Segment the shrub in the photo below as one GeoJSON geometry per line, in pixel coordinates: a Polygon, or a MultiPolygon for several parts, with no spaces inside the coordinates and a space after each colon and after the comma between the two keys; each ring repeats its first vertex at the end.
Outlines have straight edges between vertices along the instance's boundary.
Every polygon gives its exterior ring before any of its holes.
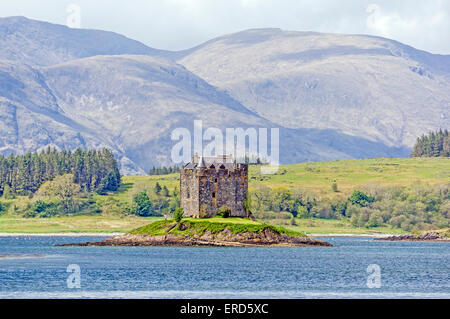
{"type": "Polygon", "coordinates": [[[0,202],[0,215],[2,215],[7,212],[8,206],[0,202]]]}
{"type": "Polygon", "coordinates": [[[308,218],[310,217],[310,213],[309,215],[307,207],[303,206],[298,206],[297,209],[297,216],[295,217],[300,218],[308,218]]]}
{"type": "Polygon", "coordinates": [[[15,197],[14,191],[13,193],[12,191],[8,184],[7,183],[4,187],[3,192],[3,198],[6,199],[15,199],[16,195],[15,197]]]}
{"type": "Polygon", "coordinates": [[[365,225],[365,227],[369,228],[372,227],[378,227],[383,225],[383,219],[381,217],[374,214],[370,216],[368,221],[365,225]]]}
{"type": "Polygon", "coordinates": [[[337,201],[330,204],[330,209],[334,212],[334,216],[338,218],[339,218],[342,216],[346,216],[347,206],[347,202],[345,201],[337,201]]]}
{"type": "Polygon", "coordinates": [[[152,204],[146,192],[144,191],[143,191],[136,194],[133,199],[133,204],[131,209],[132,213],[136,215],[145,217],[147,216],[151,216],[152,212],[152,204]]]}
{"type": "Polygon", "coordinates": [[[38,214],[44,211],[48,206],[45,202],[41,200],[37,200],[34,204],[33,209],[38,214]]]}
{"type": "Polygon", "coordinates": [[[314,217],[321,218],[329,219],[332,218],[336,218],[335,213],[332,208],[330,204],[326,202],[322,202],[317,205],[312,209],[312,213],[314,217]]]}
{"type": "Polygon", "coordinates": [[[168,188],[164,185],[162,189],[162,196],[167,197],[169,196],[169,192],[168,188]]]}
{"type": "Polygon", "coordinates": [[[277,217],[277,213],[270,211],[260,211],[262,212],[258,212],[256,216],[259,219],[276,219],[277,217]]]}
{"type": "Polygon", "coordinates": [[[336,182],[335,182],[333,183],[332,183],[331,187],[333,192],[338,192],[338,186],[336,182]]]}
{"type": "Polygon", "coordinates": [[[32,204],[28,204],[24,214],[23,215],[24,218],[32,218],[36,217],[47,218],[53,217],[59,215],[63,212],[63,208],[61,204],[53,203],[46,203],[46,202],[42,200],[38,200],[32,204]]]}
{"type": "Polygon", "coordinates": [[[374,201],[374,198],[371,196],[369,196],[362,192],[358,190],[354,190],[352,194],[349,198],[349,201],[353,204],[354,204],[358,205],[362,207],[366,206],[374,201]]]}
{"type": "Polygon", "coordinates": [[[174,213],[174,219],[177,223],[181,222],[181,221],[183,217],[183,208],[179,207],[181,208],[177,208],[174,213]]]}
{"type": "Polygon", "coordinates": [[[155,195],[156,194],[160,194],[160,193],[162,189],[162,188],[158,182],[157,182],[154,188],[155,195]]]}
{"type": "Polygon", "coordinates": [[[228,218],[231,214],[231,209],[227,206],[224,206],[220,207],[217,213],[217,216],[223,217],[224,218],[228,218]]]}
{"type": "Polygon", "coordinates": [[[66,213],[72,213],[77,211],[79,207],[80,186],[72,181],[75,179],[73,174],[66,174],[55,177],[52,181],[48,181],[41,185],[37,192],[37,196],[41,198],[43,197],[52,199],[56,199],[61,206],[62,210],[66,213]]]}
{"type": "Polygon", "coordinates": [[[45,210],[38,215],[39,217],[44,218],[48,218],[53,217],[58,215],[60,210],[58,206],[59,205],[51,204],[47,206],[45,210]]]}

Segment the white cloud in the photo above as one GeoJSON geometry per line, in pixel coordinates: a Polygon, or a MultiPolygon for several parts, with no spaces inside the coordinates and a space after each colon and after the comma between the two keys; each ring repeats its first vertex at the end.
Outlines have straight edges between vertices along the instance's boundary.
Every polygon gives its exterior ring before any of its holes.
{"type": "Polygon", "coordinates": [[[435,6],[417,7],[413,10],[390,10],[386,10],[378,4],[369,4],[365,10],[368,14],[366,22],[367,27],[370,33],[381,36],[397,40],[430,51],[446,53],[450,53],[450,15],[448,2],[437,1],[435,6]]]}
{"type": "Polygon", "coordinates": [[[450,54],[450,0],[411,1],[393,0],[252,0],[127,0],[1,0],[0,5],[0,16],[22,15],[33,18],[66,25],[67,17],[66,8],[69,3],[78,4],[81,8],[81,27],[109,30],[117,32],[156,48],[177,50],[189,48],[217,36],[251,28],[277,27],[288,30],[331,32],[378,35],[390,38],[418,48],[436,53],[450,54]]]}

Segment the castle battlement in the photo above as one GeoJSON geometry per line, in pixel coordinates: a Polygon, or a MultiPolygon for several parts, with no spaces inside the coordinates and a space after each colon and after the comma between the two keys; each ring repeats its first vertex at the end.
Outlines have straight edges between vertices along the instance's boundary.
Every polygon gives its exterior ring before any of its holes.
{"type": "Polygon", "coordinates": [[[230,216],[246,217],[244,202],[246,198],[248,189],[248,165],[234,162],[232,155],[221,155],[214,157],[200,157],[196,154],[193,155],[192,161],[181,167],[180,176],[180,200],[186,216],[199,217],[210,217],[215,216],[220,208],[226,205],[230,210],[230,216]]]}

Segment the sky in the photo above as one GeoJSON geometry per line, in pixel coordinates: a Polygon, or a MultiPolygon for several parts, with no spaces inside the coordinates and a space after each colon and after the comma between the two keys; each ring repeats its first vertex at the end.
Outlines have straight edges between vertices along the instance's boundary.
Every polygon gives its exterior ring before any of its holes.
{"type": "Polygon", "coordinates": [[[187,49],[219,36],[252,28],[279,28],[287,30],[376,35],[396,40],[422,50],[442,54],[450,54],[450,0],[280,0],[87,0],[0,0],[0,17],[13,16],[25,16],[29,18],[76,27],[113,31],[142,42],[151,47],[160,49],[177,50],[187,49]]]}

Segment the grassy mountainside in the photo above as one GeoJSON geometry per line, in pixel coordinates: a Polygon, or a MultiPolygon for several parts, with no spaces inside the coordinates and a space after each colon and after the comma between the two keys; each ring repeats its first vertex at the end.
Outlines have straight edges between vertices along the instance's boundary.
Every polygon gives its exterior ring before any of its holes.
{"type": "Polygon", "coordinates": [[[303,163],[281,166],[277,174],[273,175],[260,175],[258,167],[254,166],[250,167],[250,186],[265,185],[271,187],[281,186],[292,187],[301,187],[332,198],[336,194],[331,187],[333,181],[337,183],[340,194],[348,195],[355,189],[371,184],[378,184],[382,186],[407,186],[419,182],[426,183],[431,185],[448,182],[450,177],[450,158],[377,158],[371,159],[303,163]]]}
{"type": "MultiPolygon", "coordinates": [[[[450,178],[450,158],[378,158],[374,159],[304,163],[280,166],[278,173],[273,175],[260,175],[259,166],[250,166],[249,187],[252,193],[266,187],[273,190],[284,189],[294,190],[299,189],[317,199],[318,203],[338,201],[347,199],[355,189],[367,189],[372,188],[380,190],[380,197],[392,188],[401,187],[413,193],[418,188],[427,193],[432,189],[442,189],[440,197],[445,199],[438,208],[442,211],[450,209],[443,185],[448,185],[450,178]],[[333,183],[337,184],[337,189],[332,188],[333,183]]],[[[105,232],[118,231],[125,232],[144,225],[163,217],[140,217],[127,214],[127,209],[133,200],[133,196],[142,191],[151,194],[157,183],[171,191],[179,187],[179,178],[178,174],[155,176],[125,176],[119,190],[105,195],[94,195],[87,200],[92,202],[89,209],[81,212],[74,216],[62,216],[47,218],[22,218],[22,213],[34,200],[27,197],[20,197],[10,200],[0,199],[3,210],[0,214],[0,232],[105,232]]],[[[389,222],[373,227],[367,227],[352,223],[351,218],[334,219],[317,216],[297,216],[294,220],[294,226],[289,214],[281,211],[259,216],[267,223],[279,225],[292,230],[310,233],[403,233],[401,223],[395,228],[389,222]]],[[[423,196],[406,193],[409,197],[396,208],[403,214],[407,214],[410,207],[404,203],[414,204],[423,201],[423,196]]],[[[161,197],[155,198],[151,197],[153,209],[157,209],[161,197]]],[[[385,207],[381,207],[381,212],[386,210],[396,203],[387,202],[385,207]]],[[[427,213],[431,219],[434,213],[427,213]]],[[[258,218],[258,210],[253,212],[258,218]]],[[[447,228],[448,226],[439,227],[434,228],[447,228]]],[[[365,211],[370,208],[362,207],[365,211]]]]}

